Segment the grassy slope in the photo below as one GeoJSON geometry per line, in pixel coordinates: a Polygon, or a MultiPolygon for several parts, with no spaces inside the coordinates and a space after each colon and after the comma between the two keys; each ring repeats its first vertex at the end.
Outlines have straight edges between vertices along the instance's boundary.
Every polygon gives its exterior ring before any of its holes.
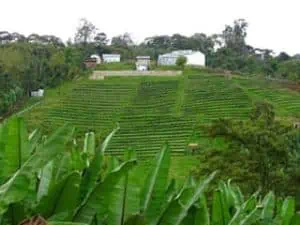
{"type": "MultiPolygon", "coordinates": [[[[187,143],[194,142],[198,143],[202,149],[215,148],[226,148],[226,145],[222,139],[213,140],[206,137],[199,127],[201,125],[221,117],[230,117],[240,119],[246,118],[252,103],[258,100],[265,99],[274,104],[280,116],[285,117],[291,117],[300,116],[300,94],[290,91],[284,90],[278,86],[271,85],[263,81],[256,81],[236,78],[228,79],[221,76],[206,75],[191,71],[183,77],[152,77],[110,78],[103,81],[96,81],[82,80],[65,83],[61,88],[47,90],[46,97],[40,105],[25,113],[26,118],[31,128],[41,127],[47,132],[54,130],[65,122],[69,122],[77,127],[79,137],[83,137],[84,132],[88,130],[94,130],[98,138],[102,139],[112,130],[116,123],[120,123],[121,128],[111,143],[109,151],[111,154],[120,155],[125,147],[133,147],[137,150],[140,157],[151,155],[158,151],[163,144],[168,141],[173,151],[173,160],[171,174],[177,178],[182,179],[188,175],[190,169],[199,163],[197,158],[192,156],[183,156],[187,143]]],[[[147,170],[147,161],[143,161],[140,166],[141,170],[147,170]]]]}

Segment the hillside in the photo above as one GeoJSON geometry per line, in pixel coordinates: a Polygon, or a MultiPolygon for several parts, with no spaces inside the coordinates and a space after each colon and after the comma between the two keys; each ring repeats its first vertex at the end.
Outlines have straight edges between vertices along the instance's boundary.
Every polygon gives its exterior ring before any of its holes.
{"type": "Polygon", "coordinates": [[[106,135],[119,123],[121,128],[109,146],[109,152],[114,155],[120,155],[125,148],[135,148],[140,156],[150,156],[157,152],[163,144],[168,141],[172,149],[174,155],[184,155],[188,143],[194,142],[199,143],[201,149],[223,146],[222,140],[209,140],[198,126],[214,119],[225,117],[240,119],[246,118],[253,102],[264,99],[273,103],[280,116],[285,117],[295,117],[300,116],[300,94],[283,88],[275,84],[269,84],[264,81],[245,79],[234,77],[230,79],[223,76],[219,76],[203,74],[186,74],[185,76],[175,77],[141,77],[127,78],[121,77],[108,78],[102,81],[81,80],[65,84],[59,89],[48,91],[47,96],[41,104],[24,114],[31,127],[41,126],[47,132],[55,129],[66,122],[73,124],[78,130],[79,137],[88,130],[94,130],[100,139],[106,135]]]}

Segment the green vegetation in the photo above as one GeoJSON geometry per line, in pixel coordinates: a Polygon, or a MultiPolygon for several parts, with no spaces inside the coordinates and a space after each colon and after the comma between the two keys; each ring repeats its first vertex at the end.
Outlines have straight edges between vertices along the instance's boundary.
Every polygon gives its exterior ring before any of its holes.
{"type": "Polygon", "coordinates": [[[300,94],[285,89],[276,84],[272,85],[264,81],[258,81],[250,79],[242,79],[234,77],[230,79],[225,76],[206,75],[198,71],[198,75],[189,75],[197,72],[188,69],[184,76],[176,77],[139,77],[131,78],[121,77],[107,78],[102,81],[79,80],[68,83],[58,89],[49,90],[45,99],[40,105],[25,113],[25,117],[28,121],[31,129],[35,127],[43,127],[46,132],[51,132],[60,126],[65,122],[69,122],[77,128],[80,136],[89,130],[95,131],[98,138],[103,139],[116,124],[120,123],[120,129],[113,140],[108,151],[117,155],[123,154],[124,148],[131,147],[136,149],[138,154],[142,156],[152,155],[157,152],[162,144],[168,141],[174,154],[184,155],[186,147],[190,142],[197,142],[201,150],[217,147],[219,150],[226,146],[221,139],[211,140],[199,126],[220,118],[246,119],[254,103],[259,100],[267,100],[273,104],[278,116],[290,120],[299,116],[300,105],[298,101],[300,94]],[[58,90],[66,90],[60,94],[58,90]]]}
{"type": "Polygon", "coordinates": [[[296,195],[300,184],[300,172],[299,167],[300,157],[300,130],[294,128],[293,124],[278,120],[275,120],[275,113],[272,105],[266,102],[257,102],[249,115],[249,119],[245,120],[220,119],[215,121],[206,128],[209,136],[214,137],[224,137],[226,141],[229,145],[228,150],[214,150],[202,152],[201,157],[209,159],[207,165],[200,165],[196,173],[200,176],[216,169],[222,169],[219,175],[219,179],[227,179],[232,177],[246,192],[251,192],[257,189],[257,186],[261,187],[263,193],[267,193],[269,190],[273,190],[277,195],[296,195]]]}
{"type": "Polygon", "coordinates": [[[263,197],[259,191],[249,196],[245,196],[238,187],[229,183],[220,182],[216,189],[211,190],[212,198],[208,198],[205,191],[215,176],[216,172],[198,181],[190,175],[182,186],[177,186],[175,181],[169,174],[171,162],[171,152],[169,146],[165,145],[152,161],[147,174],[139,170],[134,150],[125,150],[123,158],[106,157],[105,153],[112,137],[117,132],[118,128],[108,135],[100,146],[96,145],[94,132],[86,133],[83,147],[79,146],[73,139],[74,129],[67,125],[59,128],[51,136],[42,138],[38,130],[28,135],[23,118],[15,117],[5,122],[0,128],[1,162],[2,167],[0,179],[0,212],[1,224],[17,225],[23,220],[34,216],[33,220],[40,221],[44,219],[51,224],[94,224],[121,225],[125,224],[138,225],[184,225],[197,224],[228,225],[232,224],[261,225],[277,224],[282,225],[299,225],[300,214],[296,212],[296,203],[294,198],[290,197],[284,199],[275,197],[274,193],[270,192],[263,197]]]}
{"type": "Polygon", "coordinates": [[[136,65],[135,65],[134,61],[129,61],[127,62],[113,63],[101,64],[97,65],[96,70],[110,70],[114,71],[115,69],[115,71],[128,70],[134,70],[136,69],[136,65]]]}
{"type": "Polygon", "coordinates": [[[187,62],[187,58],[185,56],[181,56],[177,58],[179,59],[176,60],[176,65],[181,68],[184,69],[184,67],[187,62]]]}

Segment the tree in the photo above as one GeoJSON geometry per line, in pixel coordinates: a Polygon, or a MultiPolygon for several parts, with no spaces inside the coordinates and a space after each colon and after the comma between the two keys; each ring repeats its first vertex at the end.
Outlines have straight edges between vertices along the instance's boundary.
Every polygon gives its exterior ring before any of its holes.
{"type": "Polygon", "coordinates": [[[129,33],[125,33],[122,35],[120,35],[112,38],[111,44],[115,46],[124,47],[129,47],[134,45],[134,43],[132,39],[130,34],[129,33]]]}
{"type": "Polygon", "coordinates": [[[184,67],[187,62],[187,58],[184,56],[179,56],[176,61],[176,64],[177,66],[182,68],[183,70],[184,68],[184,67]]]}
{"type": "MultiPolygon", "coordinates": [[[[248,166],[249,175],[258,182],[262,189],[262,191],[266,193],[270,190],[275,190],[280,193],[283,188],[282,185],[286,185],[291,190],[293,189],[288,186],[297,175],[295,167],[290,167],[290,156],[291,152],[290,141],[296,134],[291,125],[287,125],[279,121],[275,120],[275,116],[274,107],[270,104],[266,102],[257,102],[253,108],[249,116],[249,120],[243,121],[236,121],[228,119],[220,119],[208,128],[209,134],[213,137],[221,136],[227,139],[229,144],[230,154],[237,158],[238,156],[243,159],[243,163],[248,166]],[[286,178],[288,174],[291,177],[295,177],[286,182],[281,183],[280,179],[286,178]],[[288,170],[295,171],[287,173],[288,170]],[[258,176],[256,180],[255,175],[258,176]]],[[[227,160],[221,159],[225,164],[227,160]]]]}
{"type": "Polygon", "coordinates": [[[247,35],[247,33],[248,23],[243,19],[237,19],[239,20],[235,20],[233,26],[227,25],[226,26],[224,31],[222,32],[222,36],[224,44],[226,48],[230,48],[234,50],[236,52],[240,54],[241,54],[245,53],[246,49],[246,44],[245,39],[247,35]]]}
{"type": "Polygon", "coordinates": [[[191,49],[196,50],[198,50],[207,55],[213,52],[214,50],[215,45],[217,44],[216,41],[213,36],[207,36],[206,34],[202,33],[196,33],[190,37],[191,47],[191,49]]]}
{"type": "Polygon", "coordinates": [[[291,59],[291,55],[290,57],[286,52],[282,52],[275,58],[277,58],[279,62],[281,62],[286,61],[291,59]]]}
{"type": "Polygon", "coordinates": [[[107,39],[107,35],[103,32],[99,32],[101,33],[97,33],[94,38],[94,41],[97,46],[102,46],[107,45],[107,44],[109,40],[107,39]]]}
{"type": "Polygon", "coordinates": [[[89,42],[93,40],[97,30],[96,26],[92,23],[86,19],[85,18],[81,18],[83,19],[80,19],[79,26],[78,26],[76,34],[74,39],[75,43],[80,44],[86,45],[89,42]]]}

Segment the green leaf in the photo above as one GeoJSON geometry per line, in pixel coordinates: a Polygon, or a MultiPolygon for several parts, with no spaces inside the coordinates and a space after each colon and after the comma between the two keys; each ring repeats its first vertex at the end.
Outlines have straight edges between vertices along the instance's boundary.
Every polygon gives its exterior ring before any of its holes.
{"type": "MultiPolygon", "coordinates": [[[[242,206],[237,208],[237,210],[234,215],[230,221],[228,225],[239,225],[241,221],[245,219],[246,216],[255,210],[256,213],[256,200],[258,193],[259,192],[257,192],[253,194],[247,201],[242,204],[242,206]]],[[[252,219],[252,217],[248,218],[251,219],[252,219]]]]}
{"type": "Polygon", "coordinates": [[[30,134],[28,139],[29,141],[30,146],[29,147],[29,152],[32,153],[34,152],[34,149],[35,151],[38,145],[38,141],[39,142],[41,138],[41,134],[37,128],[36,130],[35,130],[30,134]]]}
{"type": "Polygon", "coordinates": [[[229,223],[230,219],[229,209],[228,205],[226,201],[226,193],[225,193],[220,190],[216,190],[214,193],[213,197],[212,208],[212,224],[226,225],[229,223]]]}
{"type": "Polygon", "coordinates": [[[2,157],[3,157],[1,168],[1,178],[7,178],[11,176],[23,165],[30,155],[29,146],[28,135],[23,118],[19,117],[13,117],[7,121],[4,125],[1,138],[2,142],[1,146],[3,147],[2,157]]]}
{"type": "Polygon", "coordinates": [[[39,202],[43,196],[47,195],[50,188],[51,183],[52,179],[53,171],[53,161],[50,161],[41,171],[40,176],[41,176],[38,190],[37,195],[37,201],[39,202]]]}
{"type": "Polygon", "coordinates": [[[198,200],[203,193],[204,190],[215,176],[217,172],[214,172],[206,179],[202,182],[199,182],[195,188],[188,188],[183,191],[177,198],[172,201],[170,205],[163,214],[160,219],[158,224],[163,225],[179,225],[187,215],[188,211],[198,200]]]}
{"type": "Polygon", "coordinates": [[[295,199],[290,197],[289,197],[285,199],[282,206],[280,215],[282,219],[283,222],[282,225],[288,225],[290,224],[295,213],[295,199]]]}
{"type": "Polygon", "coordinates": [[[78,172],[74,172],[55,185],[53,185],[49,191],[48,195],[44,196],[41,200],[37,208],[38,212],[46,218],[63,212],[70,211],[74,210],[78,202],[79,192],[79,188],[81,176],[78,172]]]}
{"type": "MultiPolygon", "coordinates": [[[[131,174],[135,171],[131,170],[123,177],[115,187],[112,193],[110,204],[109,206],[108,221],[107,220],[108,225],[123,225],[125,220],[128,216],[139,212],[136,209],[138,205],[138,200],[139,188],[135,182],[133,183],[131,179],[131,174]]],[[[132,150],[126,150],[125,153],[125,157],[124,157],[126,161],[136,159],[136,152],[132,150]]]]}
{"type": "Polygon", "coordinates": [[[300,225],[300,213],[296,213],[293,217],[291,222],[290,225],[300,225]]]}
{"type": "Polygon", "coordinates": [[[261,216],[261,219],[270,221],[273,217],[274,216],[275,202],[275,197],[273,192],[269,192],[265,197],[263,200],[262,204],[263,208],[261,216]]]}
{"type": "Polygon", "coordinates": [[[3,214],[7,209],[8,205],[18,202],[24,199],[26,196],[30,187],[31,181],[33,176],[50,161],[59,155],[63,153],[65,145],[69,140],[74,130],[67,126],[66,125],[59,129],[42,145],[38,146],[36,153],[32,155],[14,175],[4,184],[0,188],[0,214],[3,214]]]}
{"type": "Polygon", "coordinates": [[[84,146],[83,153],[86,154],[87,158],[86,156],[86,162],[87,168],[89,165],[89,158],[94,156],[95,154],[95,134],[92,132],[90,132],[85,134],[84,146]]]}
{"type": "Polygon", "coordinates": [[[239,225],[253,225],[258,221],[260,220],[260,216],[262,212],[262,208],[261,207],[257,207],[253,210],[243,218],[239,225]]]}
{"type": "Polygon", "coordinates": [[[108,145],[113,136],[119,129],[119,127],[118,127],[112,131],[106,138],[102,145],[101,146],[100,150],[96,151],[95,155],[88,168],[85,170],[84,175],[82,180],[81,189],[80,193],[81,199],[84,199],[88,193],[89,194],[91,192],[97,181],[100,177],[101,168],[103,163],[104,153],[105,152],[108,145]]]}
{"type": "Polygon", "coordinates": [[[81,222],[91,224],[96,214],[100,216],[99,218],[104,218],[107,213],[112,193],[115,187],[123,176],[126,175],[129,170],[136,164],[135,160],[127,162],[122,164],[108,175],[104,181],[96,185],[94,188],[78,208],[74,214],[73,221],[77,222],[81,222]]]}
{"type": "Polygon", "coordinates": [[[112,138],[119,129],[120,129],[119,124],[106,138],[102,144],[101,147],[100,151],[103,153],[105,152],[112,138]]]}
{"type": "Polygon", "coordinates": [[[88,225],[86,223],[82,223],[68,222],[53,221],[51,221],[46,224],[51,225],[88,225]]]}
{"type": "Polygon", "coordinates": [[[207,206],[206,199],[204,195],[203,194],[200,198],[199,202],[196,205],[195,203],[196,208],[195,223],[194,225],[199,225],[197,224],[206,225],[210,225],[210,218],[209,211],[207,206]]]}
{"type": "Polygon", "coordinates": [[[141,194],[141,210],[144,214],[146,223],[150,225],[156,223],[158,215],[160,214],[164,200],[164,197],[166,192],[166,188],[168,184],[168,180],[170,163],[171,159],[170,154],[170,150],[168,145],[165,145],[162,149],[158,154],[153,164],[152,169],[151,168],[144,184],[141,194]]]}

